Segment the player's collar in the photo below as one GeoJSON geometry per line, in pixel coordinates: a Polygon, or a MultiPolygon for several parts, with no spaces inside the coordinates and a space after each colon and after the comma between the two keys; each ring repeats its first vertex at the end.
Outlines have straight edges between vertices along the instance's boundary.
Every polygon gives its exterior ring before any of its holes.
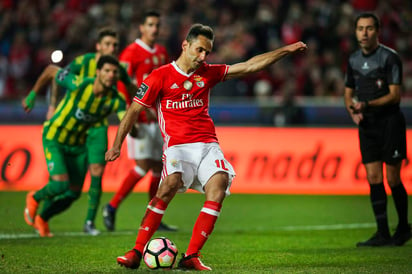
{"type": "Polygon", "coordinates": [[[138,37],[135,41],[136,45],[137,44],[147,51],[151,53],[155,53],[156,52],[156,48],[155,44],[153,48],[152,48],[140,39],[138,37]]]}
{"type": "Polygon", "coordinates": [[[175,61],[174,60],[171,64],[175,69],[177,72],[187,77],[189,77],[194,74],[197,70],[193,71],[194,72],[188,73],[184,72],[183,70],[179,68],[175,61]]]}

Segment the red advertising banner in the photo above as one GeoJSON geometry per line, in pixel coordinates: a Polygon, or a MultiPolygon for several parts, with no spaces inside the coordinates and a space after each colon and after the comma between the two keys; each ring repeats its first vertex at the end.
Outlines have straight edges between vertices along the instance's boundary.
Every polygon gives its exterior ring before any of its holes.
{"type": "MultiPolygon", "coordinates": [[[[367,194],[369,190],[364,169],[361,163],[357,133],[357,129],[317,128],[282,128],[218,127],[217,132],[222,149],[226,157],[233,165],[237,174],[231,189],[231,193],[323,194],[367,194]]],[[[15,126],[1,125],[0,130],[0,190],[27,190],[38,189],[47,183],[48,175],[43,154],[41,136],[41,126],[15,126]]],[[[103,191],[116,191],[122,180],[133,166],[133,161],[127,159],[126,144],[124,144],[121,157],[117,160],[107,164],[103,182],[103,191]]],[[[404,167],[402,171],[402,179],[408,192],[412,194],[412,164],[408,161],[404,161],[404,167]]],[[[135,191],[148,191],[148,181],[144,180],[136,186],[135,191]]],[[[109,130],[109,145],[113,142],[117,127],[113,126],[109,130]]],[[[412,130],[408,130],[407,135],[408,144],[412,144],[412,130]]],[[[87,178],[84,189],[88,190],[89,178],[87,178]]],[[[409,148],[408,155],[412,154],[409,148]]]]}

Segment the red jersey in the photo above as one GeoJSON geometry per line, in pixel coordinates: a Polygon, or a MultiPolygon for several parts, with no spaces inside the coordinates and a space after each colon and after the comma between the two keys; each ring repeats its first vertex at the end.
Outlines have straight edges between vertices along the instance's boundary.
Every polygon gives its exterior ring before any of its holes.
{"type": "Polygon", "coordinates": [[[175,62],[174,62],[153,71],[143,82],[135,96],[134,101],[148,107],[156,106],[159,124],[164,140],[165,147],[181,144],[200,142],[208,143],[217,141],[214,124],[209,114],[209,98],[211,88],[224,79],[227,73],[229,66],[224,64],[220,65],[211,65],[204,63],[193,73],[187,74],[178,68],[175,62]]]}
{"type": "MultiPolygon", "coordinates": [[[[124,65],[126,69],[128,74],[132,79],[135,84],[139,87],[145,78],[155,69],[169,62],[169,57],[165,47],[161,45],[155,44],[153,48],[150,47],[141,40],[137,38],[133,43],[129,44],[122,52],[119,57],[119,60],[123,66],[124,65]]],[[[129,105],[131,103],[131,99],[123,83],[118,83],[118,90],[124,94],[127,102],[129,105]]],[[[146,117],[143,111],[139,118],[139,122],[146,122],[146,117]]]]}

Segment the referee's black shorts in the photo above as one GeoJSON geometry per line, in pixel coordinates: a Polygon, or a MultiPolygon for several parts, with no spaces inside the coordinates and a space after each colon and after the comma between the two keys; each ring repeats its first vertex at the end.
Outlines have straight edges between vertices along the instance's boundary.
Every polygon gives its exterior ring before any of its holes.
{"type": "Polygon", "coordinates": [[[398,110],[398,112],[388,114],[384,116],[382,115],[378,117],[370,117],[365,115],[365,119],[359,124],[359,133],[360,149],[362,157],[362,161],[364,164],[377,161],[381,161],[392,165],[400,162],[401,160],[406,158],[406,125],[404,116],[402,112],[398,110]]]}

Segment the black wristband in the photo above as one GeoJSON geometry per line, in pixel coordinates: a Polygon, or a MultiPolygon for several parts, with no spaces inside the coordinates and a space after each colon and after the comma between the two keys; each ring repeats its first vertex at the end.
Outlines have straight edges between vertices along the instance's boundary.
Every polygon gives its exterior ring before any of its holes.
{"type": "Polygon", "coordinates": [[[363,108],[367,109],[369,106],[369,102],[367,99],[365,102],[364,100],[365,107],[363,108]]]}

